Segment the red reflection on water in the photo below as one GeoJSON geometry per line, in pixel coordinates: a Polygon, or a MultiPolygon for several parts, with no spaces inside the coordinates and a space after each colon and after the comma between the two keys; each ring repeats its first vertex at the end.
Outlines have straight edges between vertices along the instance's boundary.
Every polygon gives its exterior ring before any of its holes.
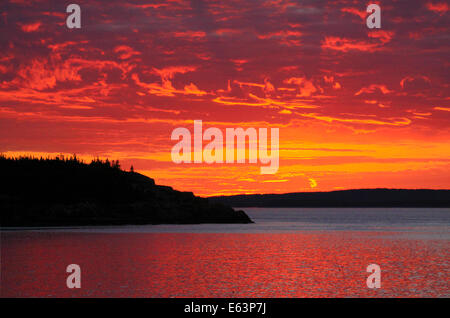
{"type": "Polygon", "coordinates": [[[380,233],[357,232],[258,234],[218,233],[214,234],[124,233],[12,232],[2,232],[1,237],[1,286],[2,297],[80,297],[268,297],[424,297],[449,296],[449,245],[447,240],[420,240],[387,238],[380,233]],[[366,287],[366,266],[372,263],[380,264],[382,271],[382,289],[372,290],[366,287]],[[66,284],[66,266],[73,263],[79,264],[81,268],[81,289],[67,289],[66,284]]]}

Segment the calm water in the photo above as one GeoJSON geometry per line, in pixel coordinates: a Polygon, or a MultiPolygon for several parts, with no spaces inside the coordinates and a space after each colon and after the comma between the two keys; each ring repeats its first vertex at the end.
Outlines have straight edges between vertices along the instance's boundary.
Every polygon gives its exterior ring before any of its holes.
{"type": "Polygon", "coordinates": [[[1,296],[6,297],[28,296],[41,297],[105,297],[365,297],[449,297],[450,251],[450,209],[310,209],[244,208],[257,224],[239,225],[163,225],[45,229],[1,231],[1,296]],[[366,287],[366,266],[373,263],[380,265],[382,272],[382,289],[372,290],[366,287]],[[81,265],[81,289],[67,289],[65,267],[73,263],[81,265]]]}

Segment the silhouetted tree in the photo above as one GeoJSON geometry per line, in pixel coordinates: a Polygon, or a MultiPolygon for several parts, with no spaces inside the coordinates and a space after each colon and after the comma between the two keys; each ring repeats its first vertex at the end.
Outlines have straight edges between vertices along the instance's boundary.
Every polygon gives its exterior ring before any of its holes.
{"type": "Polygon", "coordinates": [[[119,160],[115,160],[117,161],[112,161],[112,168],[119,169],[120,169],[120,165],[119,160]]]}

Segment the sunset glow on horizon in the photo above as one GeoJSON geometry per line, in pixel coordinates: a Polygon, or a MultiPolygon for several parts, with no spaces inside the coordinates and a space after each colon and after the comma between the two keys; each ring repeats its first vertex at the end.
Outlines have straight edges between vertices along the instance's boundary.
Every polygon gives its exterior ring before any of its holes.
{"type": "Polygon", "coordinates": [[[77,1],[81,9],[81,29],[66,28],[66,2],[8,0],[0,5],[1,50],[0,55],[0,152],[8,156],[30,155],[40,157],[75,154],[85,161],[98,157],[119,160],[123,169],[128,170],[133,164],[134,170],[155,179],[156,183],[204,196],[236,194],[300,192],[367,188],[450,189],[450,40],[449,7],[445,1],[295,1],[291,0],[249,1],[109,1],[107,5],[99,1],[77,1]],[[279,168],[276,174],[260,174],[261,164],[173,163],[170,150],[177,142],[170,139],[172,131],[179,126],[194,132],[194,120],[202,120],[204,129],[217,126],[224,134],[227,128],[279,128],[279,168]],[[378,3],[382,11],[382,28],[369,30],[366,25],[366,8],[369,3],[378,3]]]}

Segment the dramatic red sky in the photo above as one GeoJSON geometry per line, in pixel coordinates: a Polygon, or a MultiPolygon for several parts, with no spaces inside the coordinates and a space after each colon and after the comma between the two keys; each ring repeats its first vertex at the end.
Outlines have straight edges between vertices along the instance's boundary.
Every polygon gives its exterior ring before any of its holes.
{"type": "Polygon", "coordinates": [[[447,1],[323,1],[319,0],[223,1],[73,1],[81,6],[82,29],[68,29],[65,24],[67,1],[2,0],[0,6],[0,151],[8,155],[29,154],[39,156],[75,153],[86,160],[96,156],[120,160],[124,169],[134,165],[135,170],[154,178],[157,183],[203,195],[246,193],[272,193],[378,187],[403,188],[450,188],[450,28],[449,5],[447,1]],[[176,142],[169,139],[175,127],[185,127],[192,131],[194,119],[202,119],[204,127],[280,128],[280,168],[275,175],[260,175],[260,164],[174,164],[169,153],[176,142]],[[382,29],[370,30],[365,26],[366,6],[371,2],[380,4],[382,12],[382,29]]]}

